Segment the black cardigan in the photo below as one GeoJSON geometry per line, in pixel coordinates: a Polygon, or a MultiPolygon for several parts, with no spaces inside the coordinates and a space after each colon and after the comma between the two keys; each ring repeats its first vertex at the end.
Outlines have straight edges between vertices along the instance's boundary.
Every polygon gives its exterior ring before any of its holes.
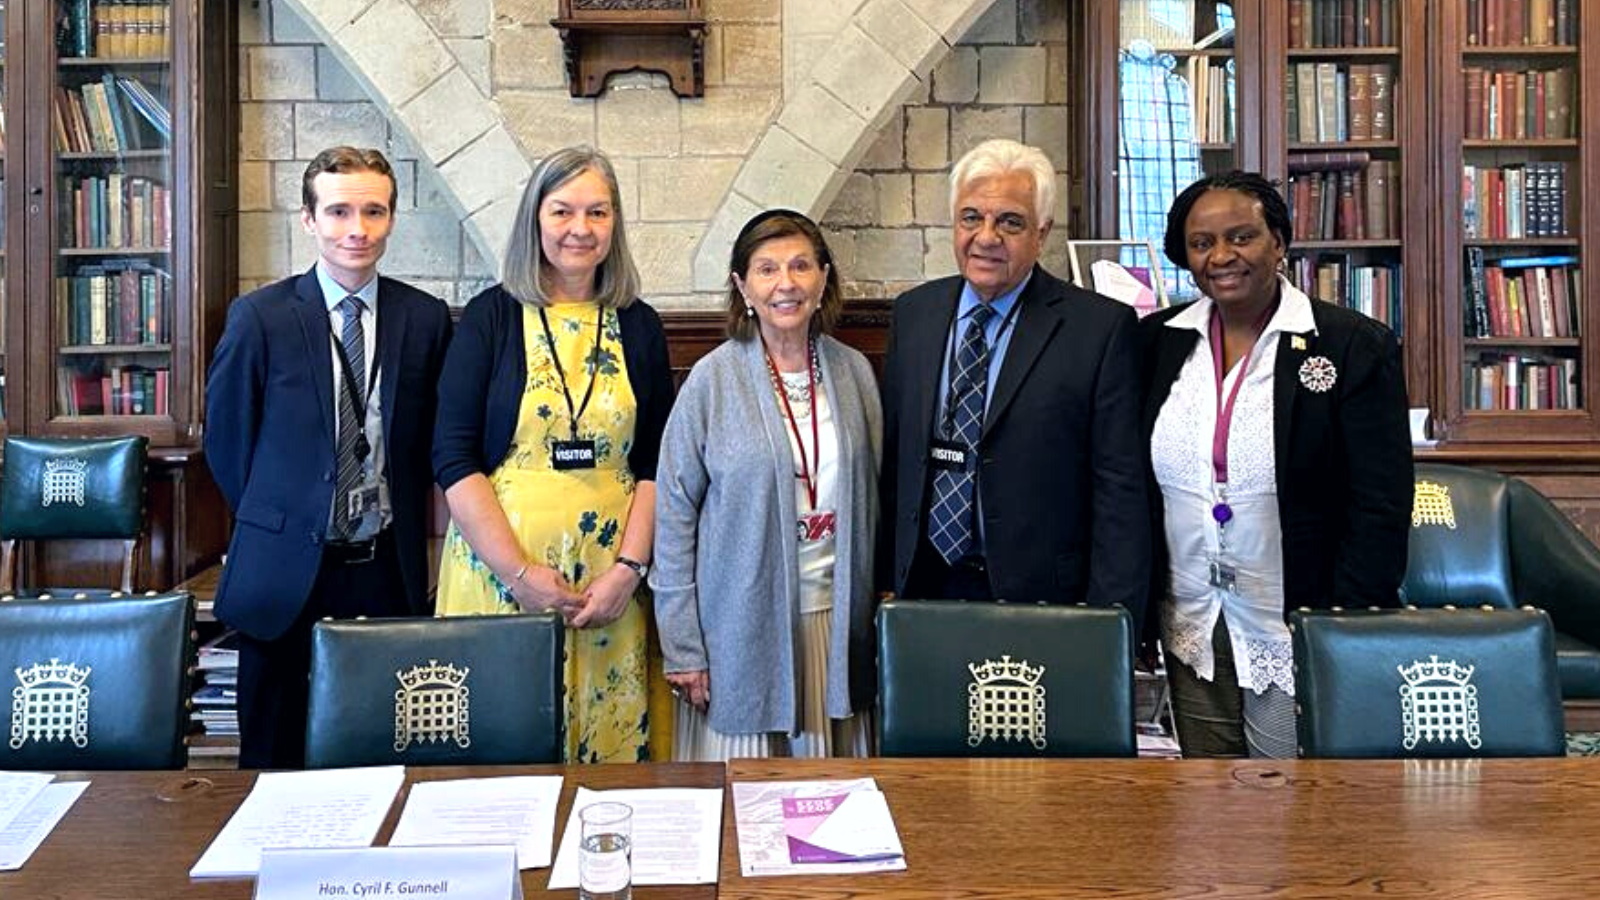
{"type": "MultiPolygon", "coordinates": [[[[468,303],[446,355],[438,385],[438,407],[432,455],[435,480],[444,490],[472,473],[488,474],[497,468],[508,453],[515,432],[526,378],[522,305],[498,284],[481,292],[468,303]]],[[[661,439],[673,400],[674,390],[663,326],[657,313],[643,301],[638,301],[617,310],[624,358],[637,409],[634,439],[628,458],[629,468],[637,480],[654,481],[661,439]]]]}

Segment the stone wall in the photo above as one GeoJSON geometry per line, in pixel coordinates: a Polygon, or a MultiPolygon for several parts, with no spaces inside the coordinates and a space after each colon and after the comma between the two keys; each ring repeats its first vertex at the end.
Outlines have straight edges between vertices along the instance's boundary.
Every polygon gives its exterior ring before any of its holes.
{"type": "MultiPolygon", "coordinates": [[[[324,147],[343,143],[381,148],[396,167],[398,193],[395,231],[382,266],[384,273],[405,279],[453,303],[461,303],[493,279],[493,272],[467,237],[459,213],[435,168],[420,157],[367,90],[282,0],[240,0],[240,172],[239,289],[245,291],[309,267],[316,259],[315,244],[299,223],[301,177],[310,159],[324,147]]],[[[488,0],[432,4],[452,9],[449,28],[466,33],[486,33],[488,0]]],[[[488,59],[482,58],[476,67],[487,77],[488,59]]]]}
{"type": "Polygon", "coordinates": [[[297,219],[299,178],[307,160],[326,144],[349,142],[384,148],[398,164],[401,193],[395,234],[383,268],[460,304],[493,278],[515,202],[533,162],[554,147],[594,143],[612,155],[621,179],[631,242],[651,301],[664,308],[715,305],[731,233],[750,211],[768,205],[795,205],[829,222],[846,275],[867,295],[950,270],[948,219],[942,184],[952,156],[982,137],[1004,135],[1040,143],[1060,162],[1067,148],[1065,0],[707,0],[706,97],[680,101],[656,75],[616,77],[598,100],[573,100],[565,89],[553,0],[241,0],[241,289],[308,267],[316,252],[297,219]]]}
{"type": "Polygon", "coordinates": [[[1067,9],[1061,0],[1000,0],[967,32],[933,72],[923,94],[893,114],[825,214],[823,223],[851,296],[890,296],[918,282],[954,273],[948,175],[953,162],[974,145],[989,138],[1012,138],[1043,148],[1058,168],[1056,222],[1043,254],[1043,264],[1060,274],[1068,272],[1064,258],[1069,187],[1066,171],[1072,128],[1067,80],[1067,9]]]}

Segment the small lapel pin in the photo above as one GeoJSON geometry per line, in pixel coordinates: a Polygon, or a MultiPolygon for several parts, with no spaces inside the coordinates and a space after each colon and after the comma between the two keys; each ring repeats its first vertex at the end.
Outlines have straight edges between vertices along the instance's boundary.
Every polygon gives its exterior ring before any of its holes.
{"type": "Polygon", "coordinates": [[[1304,337],[1299,335],[1295,335],[1291,337],[1291,346],[1294,350],[1303,351],[1307,349],[1307,343],[1304,337]]]}

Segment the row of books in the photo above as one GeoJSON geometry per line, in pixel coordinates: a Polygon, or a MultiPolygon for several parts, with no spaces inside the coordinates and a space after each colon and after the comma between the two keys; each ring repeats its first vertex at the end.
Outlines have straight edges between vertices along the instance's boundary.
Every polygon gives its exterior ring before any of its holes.
{"type": "Polygon", "coordinates": [[[1567,162],[1542,162],[1491,167],[1463,166],[1463,227],[1466,238],[1495,239],[1512,239],[1567,236],[1566,200],[1567,162]]]}
{"type": "Polygon", "coordinates": [[[66,248],[162,249],[170,247],[172,241],[171,200],[168,188],[154,179],[115,172],[102,176],[59,179],[59,243],[66,248]]]}
{"type": "Polygon", "coordinates": [[[74,274],[58,276],[55,280],[58,340],[68,346],[98,346],[159,345],[171,341],[171,279],[169,274],[140,261],[110,261],[104,266],[82,266],[74,274]]]}
{"type": "Polygon", "coordinates": [[[1487,259],[1483,247],[1471,247],[1467,249],[1466,302],[1463,315],[1465,337],[1486,338],[1492,337],[1571,338],[1581,335],[1581,273],[1578,256],[1564,255],[1487,259]]]}
{"type": "Polygon", "coordinates": [[[171,52],[171,23],[170,0],[62,0],[57,24],[57,53],[64,57],[95,57],[111,59],[165,57],[171,52]]]}
{"type": "Polygon", "coordinates": [[[1325,253],[1314,256],[1295,256],[1289,260],[1289,279],[1312,298],[1351,308],[1387,325],[1398,334],[1403,333],[1403,318],[1401,294],[1401,267],[1398,263],[1355,264],[1348,253],[1325,253]]]}
{"type": "Polygon", "coordinates": [[[1541,356],[1485,354],[1466,363],[1463,390],[1464,405],[1469,409],[1494,410],[1578,409],[1582,405],[1578,379],[1579,367],[1576,359],[1541,356]]]}
{"type": "Polygon", "coordinates": [[[120,365],[104,366],[96,362],[84,366],[64,365],[57,369],[60,413],[67,416],[132,415],[168,415],[170,371],[167,367],[154,368],[138,365],[120,365]]]}
{"type": "Polygon", "coordinates": [[[171,112],[151,90],[137,79],[107,74],[99,82],[89,81],[78,88],[63,86],[56,88],[51,123],[56,151],[72,153],[119,153],[124,151],[167,148],[171,133],[171,112]]]}
{"type": "Polygon", "coordinates": [[[1288,44],[1290,48],[1393,46],[1398,42],[1396,10],[1399,0],[1288,0],[1288,44]]]}
{"type": "Polygon", "coordinates": [[[1465,104],[1463,112],[1465,137],[1469,139],[1563,139],[1572,137],[1574,73],[1569,67],[1543,70],[1515,71],[1466,66],[1463,70],[1465,104]]]}
{"type": "Polygon", "coordinates": [[[1233,60],[1197,56],[1189,58],[1186,65],[1193,119],[1193,139],[1197,144],[1234,142],[1235,110],[1235,70],[1233,60]]]}
{"type": "Polygon", "coordinates": [[[1366,140],[1390,140],[1394,138],[1396,80],[1390,63],[1348,64],[1329,62],[1304,62],[1289,66],[1286,72],[1286,96],[1287,136],[1291,142],[1336,142],[1366,140]]]}
{"type": "Polygon", "coordinates": [[[199,726],[204,736],[212,738],[229,738],[224,742],[197,740],[190,742],[190,757],[236,757],[239,731],[237,704],[238,632],[229,629],[203,644],[198,650],[196,667],[201,680],[192,695],[191,721],[199,726]]]}
{"type": "Polygon", "coordinates": [[[1294,241],[1343,240],[1391,240],[1399,237],[1399,161],[1371,159],[1358,169],[1295,171],[1291,164],[1287,197],[1291,212],[1294,241]]]}
{"type": "Polygon", "coordinates": [[[1577,10],[1580,0],[1465,0],[1466,41],[1469,46],[1539,46],[1576,44],[1578,31],[1577,10]]]}

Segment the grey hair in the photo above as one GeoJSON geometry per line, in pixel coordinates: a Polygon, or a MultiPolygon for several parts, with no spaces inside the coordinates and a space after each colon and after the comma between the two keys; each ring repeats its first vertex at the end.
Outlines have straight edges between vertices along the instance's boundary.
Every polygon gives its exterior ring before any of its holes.
{"type": "Polygon", "coordinates": [[[991,139],[978,145],[961,157],[952,169],[950,177],[950,206],[953,213],[960,196],[971,183],[981,179],[1004,176],[1013,172],[1022,172],[1031,175],[1034,185],[1034,212],[1037,225],[1041,226],[1052,221],[1056,192],[1054,167],[1048,157],[1037,148],[1006,139],[991,139]]]}
{"type": "Polygon", "coordinates": [[[618,308],[629,306],[638,295],[641,280],[627,243],[619,187],[613,167],[603,152],[588,146],[574,146],[552,152],[536,166],[522,194],[506,249],[502,271],[502,288],[523,303],[537,307],[548,306],[551,301],[541,276],[547,263],[542,249],[539,208],[546,197],[586,171],[598,172],[608,185],[611,197],[613,224],[609,251],[598,267],[594,297],[601,307],[618,308]]]}

